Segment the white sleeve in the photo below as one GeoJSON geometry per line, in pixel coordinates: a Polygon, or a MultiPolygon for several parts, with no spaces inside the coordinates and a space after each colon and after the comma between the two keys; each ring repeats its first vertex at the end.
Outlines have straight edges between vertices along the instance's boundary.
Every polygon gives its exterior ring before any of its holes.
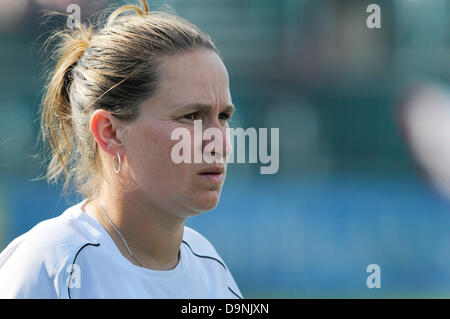
{"type": "Polygon", "coordinates": [[[54,283],[47,270],[43,256],[34,245],[30,245],[21,241],[22,238],[19,237],[8,246],[0,255],[0,298],[54,298],[58,298],[54,283]]]}
{"type": "Polygon", "coordinates": [[[227,266],[226,275],[227,288],[231,294],[231,298],[243,299],[244,298],[230,271],[229,270],[227,266]]]}
{"type": "Polygon", "coordinates": [[[242,294],[231,273],[228,267],[215,248],[204,236],[191,228],[185,226],[184,239],[183,241],[195,255],[214,259],[222,265],[217,268],[220,270],[217,274],[215,282],[220,286],[222,298],[227,299],[243,299],[242,294]]]}

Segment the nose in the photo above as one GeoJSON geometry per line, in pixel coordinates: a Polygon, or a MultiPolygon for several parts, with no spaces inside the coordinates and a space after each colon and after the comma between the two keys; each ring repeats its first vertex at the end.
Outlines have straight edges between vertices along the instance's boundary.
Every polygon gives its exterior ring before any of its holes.
{"type": "Polygon", "coordinates": [[[227,131],[228,125],[223,125],[220,121],[216,120],[206,127],[204,127],[203,136],[202,146],[202,150],[204,157],[213,157],[217,161],[226,161],[228,157],[232,152],[232,148],[229,131],[228,129],[227,131]]]}

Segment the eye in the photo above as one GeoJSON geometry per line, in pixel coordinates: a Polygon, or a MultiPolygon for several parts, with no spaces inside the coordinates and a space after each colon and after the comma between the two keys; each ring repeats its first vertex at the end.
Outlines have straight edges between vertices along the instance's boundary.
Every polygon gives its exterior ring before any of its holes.
{"type": "Polygon", "coordinates": [[[194,113],[187,114],[181,117],[184,119],[193,120],[195,120],[199,119],[199,114],[196,112],[192,112],[194,113]]]}
{"type": "Polygon", "coordinates": [[[220,112],[219,117],[220,120],[231,121],[231,115],[227,113],[221,113],[220,112]]]}

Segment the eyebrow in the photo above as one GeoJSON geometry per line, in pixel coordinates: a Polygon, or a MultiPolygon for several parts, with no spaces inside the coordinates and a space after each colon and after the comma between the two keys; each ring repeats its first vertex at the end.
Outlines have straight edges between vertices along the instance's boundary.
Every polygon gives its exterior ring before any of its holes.
{"type": "MultiPolygon", "coordinates": [[[[179,110],[183,112],[198,111],[207,111],[213,109],[213,106],[208,104],[198,103],[193,103],[180,107],[179,110]]],[[[226,105],[223,111],[228,112],[233,112],[237,109],[236,108],[235,106],[231,104],[232,105],[226,105]]]]}

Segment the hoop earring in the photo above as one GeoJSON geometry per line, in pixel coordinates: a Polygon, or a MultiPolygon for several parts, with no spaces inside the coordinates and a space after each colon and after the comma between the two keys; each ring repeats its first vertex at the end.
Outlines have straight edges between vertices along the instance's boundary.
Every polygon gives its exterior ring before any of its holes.
{"type": "Polygon", "coordinates": [[[116,165],[115,156],[113,156],[113,169],[116,174],[119,174],[121,167],[121,158],[119,153],[117,151],[118,164],[118,168],[116,168],[116,165]]]}

